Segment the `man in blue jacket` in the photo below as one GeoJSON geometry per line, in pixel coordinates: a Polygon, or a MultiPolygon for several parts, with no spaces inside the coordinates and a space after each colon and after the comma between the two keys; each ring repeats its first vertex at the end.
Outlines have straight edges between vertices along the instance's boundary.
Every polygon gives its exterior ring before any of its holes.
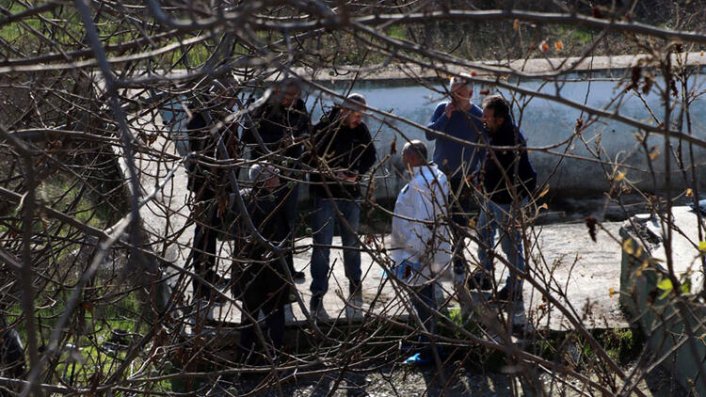
{"type": "Polygon", "coordinates": [[[443,136],[430,132],[426,133],[427,139],[436,141],[433,157],[433,161],[447,175],[450,185],[450,209],[454,225],[452,229],[454,242],[454,282],[457,287],[463,286],[466,270],[468,266],[464,256],[465,245],[463,228],[468,227],[468,214],[471,208],[473,190],[470,184],[470,177],[477,171],[484,155],[483,145],[488,142],[482,121],[482,109],[471,102],[473,91],[472,82],[469,75],[462,74],[451,79],[449,90],[451,100],[440,103],[435,110],[427,127],[446,135],[443,136]]]}
{"type": "Polygon", "coordinates": [[[525,138],[519,129],[512,122],[509,104],[499,94],[484,98],[483,121],[488,131],[490,143],[480,174],[484,200],[478,222],[479,243],[478,258],[484,269],[485,282],[492,282],[493,256],[496,231],[500,228],[500,243],[509,265],[509,274],[506,284],[497,294],[496,299],[507,301],[522,301],[522,281],[521,274],[526,269],[523,254],[523,242],[518,228],[520,213],[520,207],[536,188],[536,174],[528,158],[525,138]]]}

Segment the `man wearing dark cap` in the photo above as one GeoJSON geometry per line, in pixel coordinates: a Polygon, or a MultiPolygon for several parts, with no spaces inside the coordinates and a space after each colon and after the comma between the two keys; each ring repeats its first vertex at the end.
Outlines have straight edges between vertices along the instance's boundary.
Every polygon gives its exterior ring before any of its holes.
{"type": "Polygon", "coordinates": [[[250,363],[269,362],[276,358],[283,344],[285,319],[284,306],[292,300],[293,289],[284,269],[286,262],[284,256],[272,250],[270,246],[280,246],[288,238],[289,232],[282,203],[284,190],[279,177],[279,170],[269,163],[264,162],[252,165],[249,170],[249,177],[252,182],[252,188],[245,188],[239,192],[246,207],[247,214],[258,233],[266,242],[257,240],[241,213],[234,223],[236,239],[233,250],[232,282],[234,299],[242,301],[241,332],[238,350],[241,361],[250,363]]]}
{"type": "Polygon", "coordinates": [[[349,282],[348,315],[355,315],[360,312],[362,304],[361,275],[361,263],[357,231],[359,227],[361,190],[359,184],[361,177],[369,171],[376,160],[376,154],[370,133],[363,119],[366,100],[361,94],[350,94],[341,106],[336,106],[329,112],[323,115],[320,121],[314,128],[309,148],[310,163],[313,169],[310,179],[311,185],[310,190],[314,203],[314,210],[312,222],[314,245],[311,266],[312,283],[310,289],[312,293],[310,309],[315,317],[322,315],[322,300],[328,289],[329,264],[330,248],[334,233],[334,225],[339,224],[343,248],[345,274],[349,282]]]}

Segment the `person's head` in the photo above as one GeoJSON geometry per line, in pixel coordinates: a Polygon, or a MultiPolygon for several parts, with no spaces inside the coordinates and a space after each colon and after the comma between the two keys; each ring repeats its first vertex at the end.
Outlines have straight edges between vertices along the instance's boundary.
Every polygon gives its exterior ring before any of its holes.
{"type": "Polygon", "coordinates": [[[450,81],[449,89],[453,102],[461,103],[462,102],[469,102],[472,96],[473,92],[473,86],[471,76],[464,73],[458,76],[453,76],[450,81]]]}
{"type": "Polygon", "coordinates": [[[293,106],[300,97],[302,91],[300,82],[294,78],[286,78],[273,87],[273,97],[276,103],[286,108],[293,106]]]}
{"type": "Polygon", "coordinates": [[[406,168],[410,168],[427,164],[427,147],[425,143],[419,140],[413,140],[406,143],[403,148],[402,153],[402,161],[406,168]]]}
{"type": "Polygon", "coordinates": [[[254,186],[257,186],[269,190],[273,190],[280,185],[279,170],[270,164],[268,163],[255,163],[250,167],[248,175],[254,186]]]}
{"type": "Polygon", "coordinates": [[[365,107],[367,103],[365,98],[362,94],[353,93],[348,96],[341,106],[342,109],[341,114],[343,125],[352,129],[356,128],[362,123],[365,107]]]}
{"type": "Polygon", "coordinates": [[[494,133],[510,118],[510,107],[507,101],[499,95],[493,95],[485,98],[483,102],[483,116],[482,121],[489,132],[494,133]]]}

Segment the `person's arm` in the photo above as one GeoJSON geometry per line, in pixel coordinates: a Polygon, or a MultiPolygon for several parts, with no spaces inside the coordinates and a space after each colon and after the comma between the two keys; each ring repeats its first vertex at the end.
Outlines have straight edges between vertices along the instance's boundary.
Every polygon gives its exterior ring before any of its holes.
{"type": "Polygon", "coordinates": [[[420,214],[418,202],[421,196],[416,185],[411,181],[402,197],[396,206],[393,221],[396,240],[403,245],[405,251],[419,255],[423,255],[431,232],[424,223],[420,222],[420,214]]]}
{"type": "Polygon", "coordinates": [[[476,175],[479,173],[486,156],[486,150],[484,146],[489,143],[489,139],[482,121],[482,111],[477,105],[473,105],[469,113],[470,121],[470,127],[473,128],[476,134],[476,138],[474,150],[468,170],[470,175],[476,175]]]}
{"type": "Polygon", "coordinates": [[[362,124],[363,128],[362,144],[364,145],[363,151],[358,162],[357,163],[357,167],[353,168],[360,174],[365,174],[371,169],[374,164],[376,160],[376,152],[371,135],[367,127],[362,124]]]}
{"type": "MultiPolygon", "coordinates": [[[[431,118],[429,123],[427,124],[427,128],[436,130],[440,131],[444,130],[449,120],[445,113],[446,103],[440,103],[436,108],[431,118]]],[[[437,139],[435,135],[427,131],[425,132],[427,140],[432,140],[437,139]]]]}

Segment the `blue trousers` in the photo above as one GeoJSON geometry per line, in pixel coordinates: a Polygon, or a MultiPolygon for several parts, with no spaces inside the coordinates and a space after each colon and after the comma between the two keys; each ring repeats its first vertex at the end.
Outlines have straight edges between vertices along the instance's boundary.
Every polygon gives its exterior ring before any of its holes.
{"type": "Polygon", "coordinates": [[[312,280],[310,289],[314,296],[322,296],[327,292],[328,288],[330,264],[330,248],[333,239],[335,223],[339,225],[342,240],[345,274],[349,281],[357,286],[361,279],[361,263],[359,245],[357,233],[360,219],[360,208],[357,202],[353,200],[325,198],[314,196],[314,210],[312,222],[314,244],[311,262],[311,272],[312,280]],[[348,226],[340,220],[346,219],[348,226]],[[341,212],[342,218],[337,215],[337,211],[341,212]]]}
{"type": "MultiPolygon", "coordinates": [[[[499,204],[492,201],[488,200],[481,209],[478,225],[479,240],[478,257],[481,264],[485,270],[492,272],[494,268],[493,259],[496,232],[500,230],[500,245],[507,258],[508,262],[515,268],[521,271],[525,270],[525,263],[523,255],[523,243],[519,229],[515,225],[515,218],[512,212],[512,204],[499,204]]],[[[510,288],[517,287],[521,287],[521,281],[515,276],[515,270],[510,268],[510,274],[508,277],[506,285],[510,288]]]]}

